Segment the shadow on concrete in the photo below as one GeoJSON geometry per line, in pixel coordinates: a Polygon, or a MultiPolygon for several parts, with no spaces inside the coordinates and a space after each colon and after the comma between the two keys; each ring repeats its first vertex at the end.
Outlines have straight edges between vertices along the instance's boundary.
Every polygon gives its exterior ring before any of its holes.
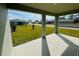
{"type": "Polygon", "coordinates": [[[46,39],[46,37],[45,37],[43,38],[42,39],[42,56],[50,56],[48,45],[46,39]]]}
{"type": "Polygon", "coordinates": [[[78,46],[66,38],[59,34],[56,35],[58,36],[65,42],[69,45],[65,51],[63,52],[61,56],[79,56],[79,46],[78,46]]]}

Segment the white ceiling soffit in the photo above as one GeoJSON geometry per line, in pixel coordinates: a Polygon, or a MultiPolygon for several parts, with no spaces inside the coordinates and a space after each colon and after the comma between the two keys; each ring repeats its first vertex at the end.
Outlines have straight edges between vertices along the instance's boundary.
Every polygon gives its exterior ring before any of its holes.
{"type": "Polygon", "coordinates": [[[56,13],[62,13],[73,10],[79,9],[79,3],[23,3],[23,5],[25,5],[35,8],[42,10],[51,12],[56,13]]]}

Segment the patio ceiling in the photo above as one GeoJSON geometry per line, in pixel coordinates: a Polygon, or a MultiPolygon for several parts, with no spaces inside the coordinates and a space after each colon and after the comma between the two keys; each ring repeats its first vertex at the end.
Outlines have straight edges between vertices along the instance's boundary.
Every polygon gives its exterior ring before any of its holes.
{"type": "Polygon", "coordinates": [[[19,9],[28,11],[33,12],[46,14],[51,15],[63,15],[75,13],[79,13],[79,3],[20,3],[22,4],[8,4],[10,8],[12,7],[15,8],[15,5],[17,6],[16,9],[19,9]],[[14,7],[12,6],[14,5],[14,7]],[[11,6],[10,7],[10,5],[11,5],[11,6]]]}

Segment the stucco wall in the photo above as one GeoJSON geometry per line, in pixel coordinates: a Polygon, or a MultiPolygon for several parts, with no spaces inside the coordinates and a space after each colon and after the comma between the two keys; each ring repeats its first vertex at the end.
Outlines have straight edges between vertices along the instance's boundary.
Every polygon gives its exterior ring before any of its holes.
{"type": "Polygon", "coordinates": [[[11,55],[12,45],[12,41],[11,36],[10,27],[9,20],[7,18],[8,13],[7,15],[8,11],[5,4],[0,4],[0,55],[7,55],[5,56],[10,55],[11,55]]]}

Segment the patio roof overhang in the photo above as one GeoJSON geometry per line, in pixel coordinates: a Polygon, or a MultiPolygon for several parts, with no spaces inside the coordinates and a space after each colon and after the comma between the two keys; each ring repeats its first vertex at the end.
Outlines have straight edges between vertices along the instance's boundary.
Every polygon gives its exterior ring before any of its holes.
{"type": "Polygon", "coordinates": [[[52,3],[26,3],[22,4],[24,3],[20,4],[18,4],[14,3],[16,4],[9,3],[8,5],[7,3],[7,8],[11,9],[15,9],[25,11],[37,13],[41,14],[54,15],[52,16],[59,15],[57,16],[70,14],[76,13],[79,13],[79,3],[56,3],[58,4],[52,3]]]}
{"type": "MultiPolygon", "coordinates": [[[[11,55],[12,51],[12,43],[11,39],[12,41],[10,27],[9,20],[7,18],[7,9],[12,9],[26,11],[35,13],[39,13],[42,14],[42,39],[45,39],[45,31],[46,27],[45,29],[46,25],[45,21],[46,19],[46,14],[49,15],[55,16],[55,21],[56,19],[55,24],[55,30],[54,30],[57,35],[58,33],[58,18],[60,15],[64,15],[69,14],[78,13],[79,11],[79,4],[75,3],[77,4],[72,3],[74,4],[67,4],[69,3],[63,4],[56,4],[54,5],[53,3],[49,4],[45,3],[47,4],[40,4],[42,3],[35,4],[31,4],[33,3],[27,4],[28,3],[24,4],[16,4],[12,3],[14,4],[10,3],[5,3],[7,4],[0,4],[0,29],[1,27],[0,31],[1,35],[0,33],[0,40],[1,38],[0,43],[1,41],[0,46],[1,49],[0,50],[0,55],[4,55],[3,56],[7,55],[11,55]]],[[[42,46],[44,45],[46,44],[42,44],[42,46]]],[[[42,43],[44,43],[43,40],[42,43]]],[[[42,50],[43,52],[43,49],[42,50]]]]}

